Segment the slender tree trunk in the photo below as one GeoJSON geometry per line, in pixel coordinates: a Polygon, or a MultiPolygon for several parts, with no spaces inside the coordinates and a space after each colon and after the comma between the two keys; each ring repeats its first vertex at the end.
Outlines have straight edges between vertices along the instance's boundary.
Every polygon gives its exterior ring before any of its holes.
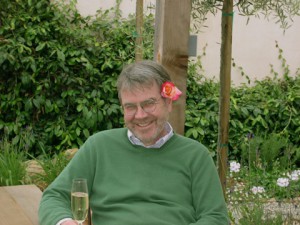
{"type": "Polygon", "coordinates": [[[221,46],[221,52],[220,75],[220,88],[219,111],[219,120],[218,143],[217,151],[218,155],[218,169],[220,180],[221,181],[224,195],[226,191],[226,176],[228,160],[229,119],[230,117],[230,97],[231,75],[231,70],[232,48],[232,35],[233,13],[233,0],[224,0],[223,3],[222,16],[222,20],[221,24],[222,28],[221,35],[222,39],[221,46]]]}
{"type": "Polygon", "coordinates": [[[141,61],[143,58],[143,35],[142,37],[143,31],[143,0],[137,0],[136,3],[136,32],[137,38],[136,36],[135,51],[135,60],[137,61],[141,61]]]}

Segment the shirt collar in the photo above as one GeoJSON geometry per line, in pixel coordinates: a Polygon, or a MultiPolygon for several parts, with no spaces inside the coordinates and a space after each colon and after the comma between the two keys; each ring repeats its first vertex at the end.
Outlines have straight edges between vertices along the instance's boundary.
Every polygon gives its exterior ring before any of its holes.
{"type": "Polygon", "coordinates": [[[127,132],[128,138],[133,145],[137,145],[142,146],[146,148],[159,148],[165,144],[173,135],[174,134],[173,129],[170,123],[166,123],[165,128],[167,132],[167,134],[159,139],[155,144],[149,146],[145,146],[128,128],[128,130],[127,132]]]}

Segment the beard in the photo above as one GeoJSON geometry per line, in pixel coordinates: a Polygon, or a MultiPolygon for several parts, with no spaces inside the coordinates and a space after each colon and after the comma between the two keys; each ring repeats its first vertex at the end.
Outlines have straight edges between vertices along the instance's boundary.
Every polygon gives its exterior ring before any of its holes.
{"type": "Polygon", "coordinates": [[[167,122],[168,121],[164,119],[162,120],[158,120],[146,122],[146,121],[141,122],[137,121],[126,124],[128,128],[135,136],[137,138],[146,146],[152,145],[156,143],[160,138],[167,134],[167,132],[165,128],[167,122]],[[146,123],[146,126],[141,126],[140,124],[145,125],[146,123]]]}

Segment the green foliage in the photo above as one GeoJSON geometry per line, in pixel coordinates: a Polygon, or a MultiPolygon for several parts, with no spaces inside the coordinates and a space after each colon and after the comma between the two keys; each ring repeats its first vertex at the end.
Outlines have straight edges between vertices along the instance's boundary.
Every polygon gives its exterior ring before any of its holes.
{"type": "MultiPolygon", "coordinates": [[[[229,157],[239,159],[248,147],[248,136],[253,134],[256,138],[255,141],[261,143],[256,143],[260,149],[260,157],[266,160],[265,165],[273,161],[276,157],[280,157],[283,164],[288,165],[285,161],[289,156],[289,162],[295,163],[299,165],[300,161],[299,153],[300,135],[300,74],[291,74],[287,64],[283,56],[282,50],[276,45],[279,51],[279,59],[282,63],[283,74],[276,72],[271,66],[271,72],[270,76],[260,81],[255,81],[253,85],[249,86],[244,85],[231,88],[230,104],[229,149],[229,157]],[[263,138],[260,142],[258,137],[263,138]]],[[[205,78],[201,62],[201,57],[205,56],[205,48],[203,55],[198,58],[198,60],[190,63],[187,84],[186,134],[184,135],[200,141],[207,146],[214,152],[217,148],[218,133],[219,93],[219,83],[213,81],[205,78]]],[[[254,160],[256,156],[256,147],[254,146],[250,153],[254,160]]],[[[242,76],[245,75],[241,67],[242,76]]]]}
{"type": "MultiPolygon", "coordinates": [[[[263,19],[267,19],[271,18],[275,20],[275,23],[280,24],[280,27],[285,30],[289,28],[291,23],[293,22],[293,17],[299,16],[300,9],[300,5],[298,1],[282,0],[281,1],[275,0],[262,0],[246,1],[242,1],[238,0],[233,2],[234,11],[239,13],[240,15],[247,16],[249,21],[252,16],[254,16],[257,18],[263,17],[263,19]]],[[[217,14],[218,10],[222,9],[223,1],[217,0],[202,1],[196,0],[192,0],[192,12],[191,14],[195,22],[194,27],[197,31],[199,28],[206,19],[208,13],[217,14]]]]}
{"type": "Polygon", "coordinates": [[[17,151],[14,145],[5,138],[0,141],[0,186],[4,186],[19,185],[23,183],[26,174],[24,162],[25,158],[25,156],[24,152],[17,151]]]}
{"type": "Polygon", "coordinates": [[[245,141],[241,146],[241,162],[245,164],[250,168],[260,168],[265,170],[269,172],[274,169],[275,162],[280,168],[278,169],[285,170],[289,169],[293,166],[295,166],[296,162],[300,160],[299,154],[300,148],[293,145],[289,142],[287,137],[282,136],[278,134],[271,133],[265,137],[256,136],[245,141]]]}
{"type": "Polygon", "coordinates": [[[266,225],[282,225],[285,221],[282,214],[278,212],[275,216],[271,216],[264,212],[264,210],[263,205],[259,204],[255,204],[248,206],[250,205],[241,206],[240,210],[241,214],[241,219],[240,219],[238,224],[243,225],[263,224],[266,225]]]}
{"type": "MultiPolygon", "coordinates": [[[[291,74],[288,66],[284,58],[282,49],[276,44],[279,53],[278,57],[282,64],[282,73],[274,71],[272,64],[270,77],[260,81],[255,81],[253,86],[243,86],[232,89],[231,98],[231,124],[233,128],[238,129],[244,132],[248,131],[256,136],[266,137],[272,133],[274,134],[278,134],[281,140],[291,143],[296,146],[299,146],[300,140],[300,121],[299,117],[300,99],[300,74],[291,74]],[[239,124],[239,126],[235,126],[235,124],[239,124]]],[[[233,151],[239,151],[239,149],[233,147],[233,151]]],[[[240,140],[244,141],[245,139],[240,140]]]]}
{"type": "Polygon", "coordinates": [[[70,160],[70,158],[66,156],[65,152],[61,152],[52,156],[50,156],[46,153],[44,152],[42,156],[37,160],[43,171],[42,173],[38,173],[34,176],[32,178],[35,183],[39,185],[39,186],[43,191],[50,184],[51,184],[66,166],[70,160]]]}
{"type": "MultiPolygon", "coordinates": [[[[122,126],[122,119],[115,84],[116,78],[124,64],[134,60],[135,24],[134,18],[122,19],[118,17],[111,17],[111,11],[101,11],[93,18],[89,17],[83,18],[76,9],[74,0],[68,5],[64,4],[52,3],[48,0],[21,0],[5,2],[1,1],[0,18],[0,90],[1,94],[0,113],[0,136],[6,132],[10,139],[14,138],[15,142],[20,142],[23,130],[30,126],[31,131],[29,145],[31,154],[38,155],[42,153],[42,149],[51,154],[58,151],[72,147],[78,147],[93,132],[122,126]]],[[[151,15],[145,19],[145,29],[148,33],[144,36],[145,54],[144,58],[152,57],[153,18],[151,15]]]]}
{"type": "Polygon", "coordinates": [[[186,109],[185,136],[186,136],[199,141],[210,148],[212,151],[216,149],[217,143],[216,144],[218,133],[218,116],[219,84],[205,78],[202,74],[198,75],[198,71],[202,69],[201,62],[193,64],[192,62],[189,66],[189,74],[187,82],[187,96],[186,103],[187,107],[186,109]]]}

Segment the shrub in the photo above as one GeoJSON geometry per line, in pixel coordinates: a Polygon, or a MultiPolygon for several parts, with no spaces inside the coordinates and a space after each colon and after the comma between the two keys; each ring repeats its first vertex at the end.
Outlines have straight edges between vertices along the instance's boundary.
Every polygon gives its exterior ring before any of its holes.
{"type": "MultiPolygon", "coordinates": [[[[300,161],[300,155],[298,150],[300,142],[300,105],[300,74],[292,75],[288,74],[289,70],[284,70],[285,74],[280,79],[277,72],[272,72],[272,77],[268,77],[261,81],[255,81],[251,87],[245,85],[231,88],[230,107],[229,146],[229,157],[235,159],[241,159],[242,150],[247,148],[249,136],[261,137],[269,142],[260,144],[260,153],[266,164],[272,161],[275,157],[289,155],[293,162],[299,165],[300,161]]],[[[201,61],[201,56],[198,61],[192,62],[189,67],[189,75],[187,85],[186,131],[185,135],[192,138],[200,141],[210,148],[214,152],[217,148],[218,133],[219,91],[219,83],[204,77],[201,61]]]]}
{"type": "MultiPolygon", "coordinates": [[[[99,11],[94,18],[88,17],[84,18],[77,12],[74,0],[68,5],[50,4],[49,0],[22,0],[2,3],[0,14],[1,18],[0,37],[0,85],[1,97],[0,120],[0,136],[6,130],[9,138],[17,141],[26,127],[32,127],[30,153],[34,155],[42,154],[42,149],[51,154],[64,149],[80,146],[89,135],[97,131],[123,126],[122,118],[115,85],[116,78],[124,64],[134,60],[135,24],[134,18],[122,19],[118,17],[111,17],[110,11],[99,11]]],[[[149,57],[152,48],[150,39],[153,32],[153,18],[150,14],[145,20],[145,28],[149,35],[144,37],[145,51],[145,58],[149,57]]]]}

